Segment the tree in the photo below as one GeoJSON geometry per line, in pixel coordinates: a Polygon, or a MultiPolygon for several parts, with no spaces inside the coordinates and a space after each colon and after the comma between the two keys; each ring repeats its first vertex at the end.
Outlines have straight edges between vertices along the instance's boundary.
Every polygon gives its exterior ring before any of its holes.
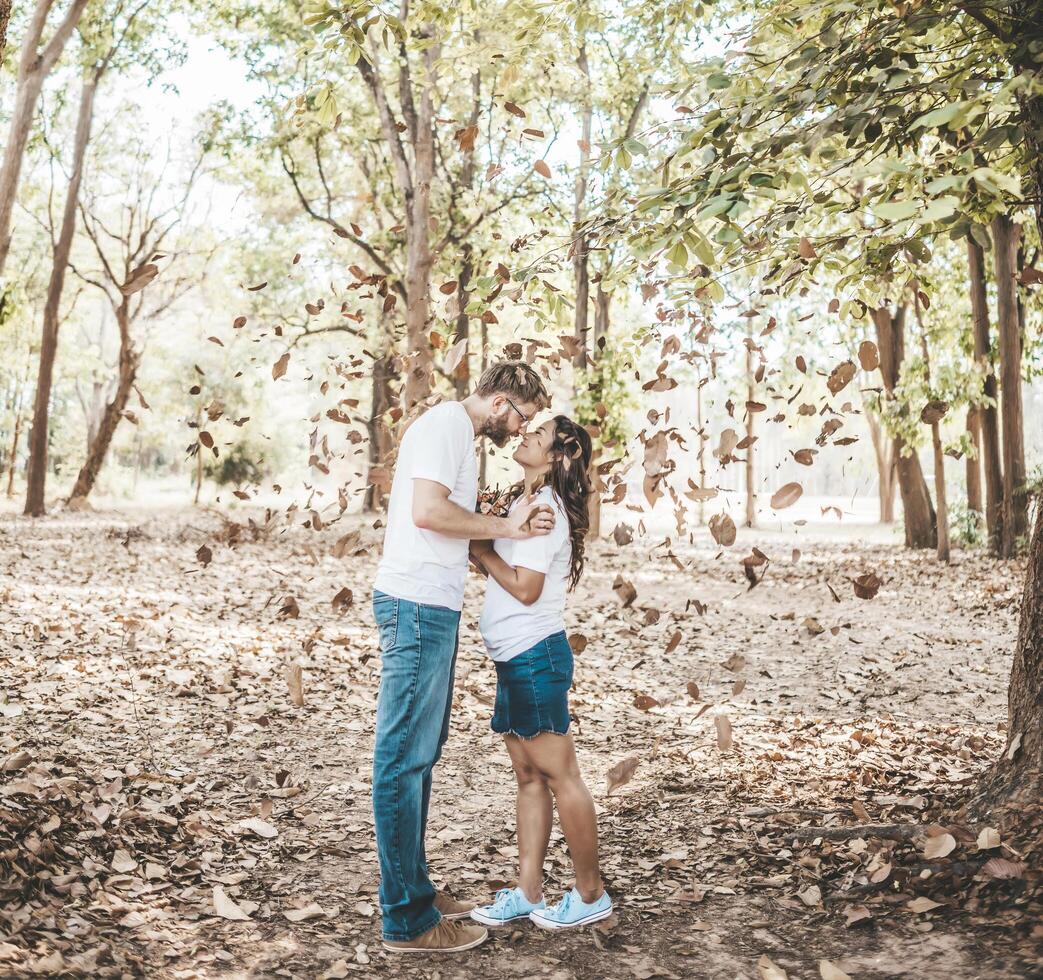
{"type": "MultiPolygon", "coordinates": [[[[143,147],[126,155],[134,164],[127,179],[118,179],[119,194],[124,200],[124,211],[119,222],[107,222],[97,194],[87,195],[80,208],[84,228],[98,260],[96,269],[81,269],[72,264],[74,273],[103,294],[114,316],[119,338],[117,369],[111,396],[102,409],[94,432],[90,434],[87,454],[68,499],[81,506],[93,489],[121,419],[125,417],[137,425],[137,418],[127,408],[131,393],[135,388],[143,350],[135,335],[137,321],[158,319],[185,295],[204,270],[192,269],[192,279],[180,274],[144,292],[160,271],[157,262],[163,261],[167,272],[185,257],[169,247],[173,234],[188,216],[189,199],[198,178],[204,157],[198,157],[183,183],[181,191],[165,206],[157,203],[157,194],[171,165],[170,152],[157,172],[151,167],[152,149],[143,147]]],[[[139,390],[142,407],[147,407],[139,390]]]]}
{"type": "Polygon", "coordinates": [[[89,26],[90,36],[85,38],[86,49],[73,150],[73,159],[59,234],[53,249],[53,262],[45,302],[29,455],[26,502],[24,512],[27,516],[42,516],[45,511],[45,488],[48,460],[49,407],[60,324],[59,309],[75,231],[77,210],[87,148],[91,135],[96,95],[100,83],[127,40],[138,41],[137,21],[151,0],[139,0],[135,6],[128,0],[116,0],[112,9],[96,11],[96,19],[89,26]]]}
{"type": "MultiPolygon", "coordinates": [[[[936,516],[917,453],[914,448],[908,446],[904,436],[896,433],[892,438],[892,453],[899,489],[903,504],[905,544],[911,548],[932,548],[937,546],[936,516]]],[[[875,325],[880,364],[879,368],[886,394],[893,399],[901,380],[902,366],[905,356],[905,327],[907,304],[903,302],[893,312],[887,307],[881,307],[873,311],[872,318],[875,325]]],[[[904,415],[908,411],[900,405],[897,411],[904,415]]]]}
{"type": "Polygon", "coordinates": [[[2,68],[6,52],[8,27],[11,10],[11,0],[0,0],[0,68],[2,68]]]}
{"type": "Polygon", "coordinates": [[[997,383],[993,366],[984,251],[977,237],[988,235],[982,226],[976,225],[966,239],[972,317],[974,358],[982,374],[982,402],[974,407],[975,422],[980,444],[980,458],[973,461],[984,474],[985,498],[985,521],[990,550],[998,554],[1001,548],[1001,536],[1003,485],[1000,458],[1000,441],[997,405],[997,383]]]}
{"type": "Polygon", "coordinates": [[[1015,279],[1017,272],[1016,258],[1019,229],[1007,216],[1000,214],[993,219],[992,230],[994,250],[1000,361],[1000,401],[1002,416],[1002,518],[1000,538],[1000,556],[1010,558],[1015,552],[1018,538],[1026,535],[1028,503],[1025,485],[1024,433],[1021,392],[1022,343],[1015,279]]]}
{"type": "MultiPolygon", "coordinates": [[[[11,222],[25,153],[38,100],[45,80],[57,63],[67,42],[75,29],[87,5],[87,0],[71,0],[69,7],[46,45],[41,49],[42,38],[54,0],[37,0],[28,24],[20,55],[14,110],[12,115],[0,170],[0,275],[2,277],[10,249],[12,233],[11,222]]],[[[2,36],[6,42],[6,16],[10,11],[10,3],[5,3],[0,9],[0,23],[3,27],[2,36]]],[[[4,46],[0,43],[0,63],[4,46]]]]}

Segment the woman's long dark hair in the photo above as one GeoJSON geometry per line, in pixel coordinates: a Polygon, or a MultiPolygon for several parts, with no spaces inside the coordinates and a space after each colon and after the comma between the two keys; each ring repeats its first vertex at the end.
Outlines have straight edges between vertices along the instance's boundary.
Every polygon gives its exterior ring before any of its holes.
{"type": "Polygon", "coordinates": [[[550,449],[553,459],[551,468],[544,480],[544,485],[550,486],[563,505],[570,526],[571,556],[569,590],[574,589],[580,579],[584,564],[585,541],[589,528],[588,502],[592,489],[589,473],[593,449],[590,434],[580,425],[565,415],[554,416],[554,438],[550,449]]]}

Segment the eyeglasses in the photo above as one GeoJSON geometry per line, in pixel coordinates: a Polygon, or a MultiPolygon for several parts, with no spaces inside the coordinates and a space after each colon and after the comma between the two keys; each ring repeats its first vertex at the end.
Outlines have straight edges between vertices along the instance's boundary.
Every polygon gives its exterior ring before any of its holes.
{"type": "Polygon", "coordinates": [[[521,418],[524,424],[528,424],[531,420],[532,416],[528,416],[517,407],[509,397],[504,396],[506,400],[511,407],[521,418]]]}

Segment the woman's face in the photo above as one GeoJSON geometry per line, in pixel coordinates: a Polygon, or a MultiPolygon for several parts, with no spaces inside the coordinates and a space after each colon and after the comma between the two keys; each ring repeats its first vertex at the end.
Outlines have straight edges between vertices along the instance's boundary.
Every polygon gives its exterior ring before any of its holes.
{"type": "Polygon", "coordinates": [[[551,449],[554,437],[554,421],[548,421],[537,428],[526,433],[512,456],[520,465],[534,469],[549,468],[553,459],[551,449]]]}

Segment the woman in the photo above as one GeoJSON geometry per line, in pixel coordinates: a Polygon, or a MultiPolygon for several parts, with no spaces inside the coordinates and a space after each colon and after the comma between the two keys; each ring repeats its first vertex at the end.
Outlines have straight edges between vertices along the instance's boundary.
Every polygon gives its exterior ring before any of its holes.
{"type": "Polygon", "coordinates": [[[524,468],[524,481],[517,489],[514,506],[543,504],[554,509],[557,520],[550,535],[521,540],[472,541],[472,560],[489,578],[480,628],[497,673],[497,693],[491,728],[503,736],[517,779],[518,887],[501,889],[492,904],[472,910],[471,917],[494,928],[527,918],[548,930],[583,926],[610,916],[613,906],[600,878],[596,818],[593,801],[580,775],[569,723],[568,693],[573,678],[573,656],[564,629],[565,594],[577,584],[584,565],[584,540],[589,524],[587,505],[591,489],[588,477],[592,448],[589,433],[566,416],[558,416],[525,436],[513,457],[524,468]],[[556,804],[574,866],[576,885],[557,904],[547,907],[543,894],[543,869],[556,804]]]}

